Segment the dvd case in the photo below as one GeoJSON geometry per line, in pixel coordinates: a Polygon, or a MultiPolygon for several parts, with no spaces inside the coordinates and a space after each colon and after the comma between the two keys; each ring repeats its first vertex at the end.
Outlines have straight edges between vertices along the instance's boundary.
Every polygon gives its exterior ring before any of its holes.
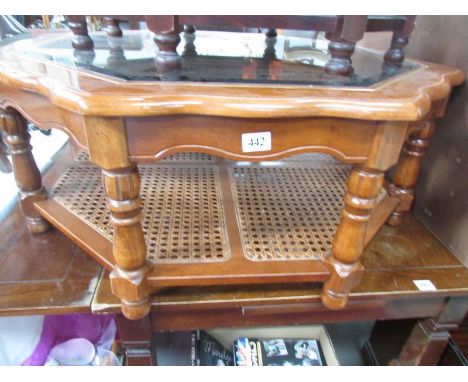
{"type": "Polygon", "coordinates": [[[197,330],[192,333],[191,342],[191,362],[192,366],[234,366],[233,354],[215,339],[206,332],[197,330]]]}
{"type": "Polygon", "coordinates": [[[236,366],[326,366],[319,342],[315,339],[251,339],[243,337],[237,339],[234,344],[234,358],[236,366]]]}

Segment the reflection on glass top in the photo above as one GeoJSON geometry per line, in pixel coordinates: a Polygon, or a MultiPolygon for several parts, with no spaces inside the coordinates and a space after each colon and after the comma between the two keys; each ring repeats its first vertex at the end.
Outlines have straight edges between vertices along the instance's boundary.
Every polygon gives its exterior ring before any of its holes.
{"type": "Polygon", "coordinates": [[[275,38],[267,38],[263,33],[246,33],[197,31],[195,35],[181,35],[181,42],[178,47],[178,52],[181,57],[182,65],[180,69],[162,72],[156,68],[154,58],[158,51],[150,31],[124,31],[123,37],[109,37],[103,32],[91,34],[95,46],[93,51],[74,51],[71,46],[71,33],[57,36],[53,41],[48,39],[34,45],[27,41],[17,46],[16,51],[21,50],[23,54],[59,63],[68,66],[87,70],[126,80],[137,81],[181,81],[204,82],[256,83],[337,86],[369,86],[390,77],[418,67],[416,63],[406,60],[400,70],[387,74],[382,71],[383,56],[357,48],[352,57],[354,72],[350,77],[330,75],[324,72],[324,67],[329,58],[327,51],[328,41],[324,39],[286,36],[279,35],[275,38]]]}

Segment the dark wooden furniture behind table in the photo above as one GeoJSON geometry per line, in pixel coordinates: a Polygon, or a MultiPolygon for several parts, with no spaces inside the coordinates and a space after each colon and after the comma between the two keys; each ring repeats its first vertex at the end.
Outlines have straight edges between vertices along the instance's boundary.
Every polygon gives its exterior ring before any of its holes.
{"type": "Polygon", "coordinates": [[[275,55],[267,54],[251,34],[238,34],[257,50],[250,56],[226,56],[217,32],[196,37],[200,55],[185,55],[181,71],[159,75],[142,41],[147,41],[147,30],[119,38],[96,34],[101,55],[90,52],[82,55],[67,49],[73,36],[67,33],[20,40],[0,47],[0,89],[1,125],[20,191],[20,204],[31,232],[45,232],[52,223],[111,272],[112,291],[121,299],[123,314],[134,320],[149,314],[151,295],[170,287],[301,282],[324,282],[320,298],[327,308],[344,309],[351,291],[365,274],[360,259],[365,248],[386,222],[398,226],[410,208],[421,162],[435,127],[435,120],[443,115],[452,87],[464,81],[463,71],[449,66],[406,60],[394,74],[381,71],[380,55],[359,50],[354,54],[355,73],[350,77],[330,75],[321,70],[326,54],[313,46],[316,41],[277,36],[275,55]],[[90,157],[72,166],[47,196],[30,148],[27,119],[41,128],[57,128],[66,131],[90,157]],[[309,157],[288,161],[282,158],[305,153],[329,154],[347,165],[326,161],[321,170],[309,157]],[[289,60],[288,41],[304,43],[300,59],[289,60]],[[241,143],[253,133],[271,137],[271,146],[258,147],[260,140],[241,143]],[[397,163],[394,179],[387,181],[384,172],[397,163]],[[137,164],[164,159],[156,165],[137,168],[137,164]],[[120,52],[121,62],[115,66],[115,51],[120,52]],[[212,47],[221,47],[222,52],[212,52],[212,47]]]}
{"type": "MultiPolygon", "coordinates": [[[[384,57],[384,70],[393,71],[399,68],[404,60],[404,48],[408,43],[410,35],[414,27],[416,16],[268,16],[264,15],[248,16],[204,16],[200,15],[158,16],[119,16],[105,16],[106,29],[109,36],[121,37],[123,32],[119,25],[121,21],[130,21],[134,24],[140,21],[146,21],[148,28],[155,33],[154,40],[159,49],[155,58],[156,66],[161,70],[172,70],[181,66],[181,58],[176,50],[181,40],[179,34],[183,31],[194,35],[196,28],[214,28],[218,29],[233,28],[262,28],[266,29],[266,36],[272,38],[277,36],[276,29],[286,29],[325,32],[330,42],[328,48],[331,57],[325,67],[325,71],[330,74],[349,76],[353,73],[351,57],[354,51],[356,42],[363,38],[364,32],[391,31],[393,35],[390,47],[384,57]]],[[[84,50],[90,50],[95,45],[87,32],[86,16],[68,16],[71,28],[75,36],[72,44],[75,49],[84,50]]]]}

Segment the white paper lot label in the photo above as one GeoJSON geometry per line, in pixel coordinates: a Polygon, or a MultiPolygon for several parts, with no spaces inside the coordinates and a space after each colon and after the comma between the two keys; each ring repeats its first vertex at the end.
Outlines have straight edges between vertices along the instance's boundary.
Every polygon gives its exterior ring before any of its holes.
{"type": "Polygon", "coordinates": [[[242,134],[242,152],[252,152],[271,151],[271,132],[260,132],[258,133],[248,133],[242,134]]]}
{"type": "Polygon", "coordinates": [[[417,287],[419,290],[424,291],[436,291],[437,289],[433,283],[429,280],[413,280],[413,282],[417,287]]]}

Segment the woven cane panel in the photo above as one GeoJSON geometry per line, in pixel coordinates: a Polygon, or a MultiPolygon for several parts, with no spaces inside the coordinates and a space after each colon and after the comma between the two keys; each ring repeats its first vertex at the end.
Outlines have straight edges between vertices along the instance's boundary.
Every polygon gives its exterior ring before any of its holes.
{"type": "MultiPolygon", "coordinates": [[[[140,166],[141,184],[141,195],[143,202],[142,213],[143,217],[142,224],[148,247],[148,258],[160,263],[191,263],[225,261],[231,256],[228,247],[218,170],[213,166],[194,167],[186,166],[153,166],[140,166]]],[[[72,167],[61,178],[52,192],[52,198],[109,239],[112,239],[112,227],[106,207],[105,195],[102,187],[101,172],[98,168],[89,165],[72,167]]]]}
{"type": "Polygon", "coordinates": [[[326,165],[338,165],[341,163],[332,156],[327,154],[317,153],[308,153],[304,154],[300,154],[285,158],[280,161],[285,163],[296,162],[307,162],[307,166],[314,166],[314,167],[326,165]]]}
{"type": "Polygon", "coordinates": [[[349,166],[337,165],[319,168],[306,166],[282,167],[233,167],[230,172],[231,184],[245,255],[249,259],[254,261],[320,259],[330,252],[333,238],[340,219],[347,176],[350,170],[349,166]]]}
{"type": "MultiPolygon", "coordinates": [[[[176,153],[165,158],[160,161],[163,162],[214,162],[216,159],[216,157],[207,154],[201,153],[176,153]]],[[[76,161],[81,162],[87,162],[90,160],[87,152],[81,151],[75,158],[76,161]]]]}
{"type": "Polygon", "coordinates": [[[81,151],[75,155],[75,161],[80,162],[89,162],[89,154],[85,151],[81,151]]]}
{"type": "Polygon", "coordinates": [[[201,153],[178,153],[171,155],[161,160],[161,161],[168,162],[214,162],[216,159],[216,157],[207,154],[201,153]]]}

